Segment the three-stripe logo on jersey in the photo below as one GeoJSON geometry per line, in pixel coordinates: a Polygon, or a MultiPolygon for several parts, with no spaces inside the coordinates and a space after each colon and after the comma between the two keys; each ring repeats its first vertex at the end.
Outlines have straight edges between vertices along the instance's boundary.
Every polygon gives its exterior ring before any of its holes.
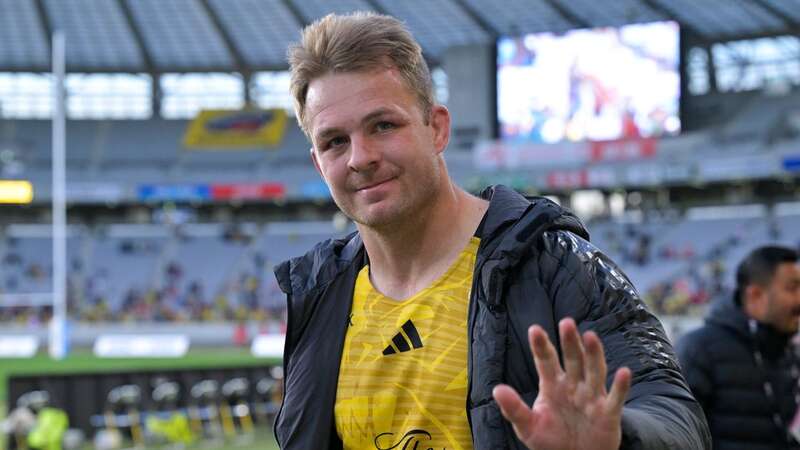
{"type": "Polygon", "coordinates": [[[402,325],[401,330],[392,339],[392,343],[387,346],[383,351],[383,355],[391,355],[400,352],[400,353],[412,350],[411,345],[414,349],[418,349],[424,347],[416,327],[410,319],[402,325]]]}

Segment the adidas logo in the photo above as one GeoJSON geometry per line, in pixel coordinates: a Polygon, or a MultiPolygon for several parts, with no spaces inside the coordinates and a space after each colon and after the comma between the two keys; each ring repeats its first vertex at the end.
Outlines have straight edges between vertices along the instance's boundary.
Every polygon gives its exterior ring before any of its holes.
{"type": "Polygon", "coordinates": [[[400,352],[407,352],[412,349],[408,340],[415,350],[423,347],[422,341],[416,328],[410,319],[401,326],[402,331],[398,332],[392,339],[392,344],[388,345],[383,351],[383,355],[391,355],[400,352]]]}

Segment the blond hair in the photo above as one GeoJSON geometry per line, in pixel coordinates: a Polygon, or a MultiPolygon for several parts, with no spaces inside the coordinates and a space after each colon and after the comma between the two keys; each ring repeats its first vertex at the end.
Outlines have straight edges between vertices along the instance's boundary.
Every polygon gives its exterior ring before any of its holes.
{"type": "Polygon", "coordinates": [[[369,12],[357,12],[345,15],[330,14],[308,26],[303,30],[300,42],[291,46],[287,52],[291,71],[291,90],[299,123],[304,132],[309,135],[305,111],[307,93],[310,83],[315,79],[330,73],[362,72],[383,67],[397,69],[406,85],[417,98],[427,125],[434,102],[433,85],[428,67],[422,55],[422,49],[402,22],[392,17],[369,12]]]}

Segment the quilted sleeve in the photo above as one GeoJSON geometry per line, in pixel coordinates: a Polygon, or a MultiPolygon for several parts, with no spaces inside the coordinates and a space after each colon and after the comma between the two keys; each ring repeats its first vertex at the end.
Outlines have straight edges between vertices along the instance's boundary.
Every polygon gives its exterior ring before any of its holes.
{"type": "Polygon", "coordinates": [[[622,420],[623,441],[621,448],[642,450],[671,449],[711,449],[711,441],[704,415],[682,376],[673,348],[657,318],[647,309],[636,290],[625,274],[607,257],[589,242],[570,232],[564,231],[552,231],[544,234],[538,264],[541,278],[552,301],[555,321],[565,317],[574,317],[581,331],[593,330],[599,335],[604,347],[609,373],[606,381],[609,387],[616,369],[627,366],[632,372],[632,386],[627,399],[622,420]]]}

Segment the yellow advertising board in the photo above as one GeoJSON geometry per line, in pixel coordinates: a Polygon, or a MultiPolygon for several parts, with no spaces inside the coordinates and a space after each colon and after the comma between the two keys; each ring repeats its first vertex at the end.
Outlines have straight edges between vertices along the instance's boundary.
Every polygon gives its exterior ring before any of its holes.
{"type": "Polygon", "coordinates": [[[184,147],[191,149],[214,150],[266,148],[278,146],[284,137],[287,119],[286,111],[282,109],[245,109],[243,110],[203,110],[189,124],[183,140],[184,147]]]}
{"type": "Polygon", "coordinates": [[[0,180],[0,204],[28,204],[32,202],[34,193],[33,186],[29,181],[23,180],[0,180]]]}

